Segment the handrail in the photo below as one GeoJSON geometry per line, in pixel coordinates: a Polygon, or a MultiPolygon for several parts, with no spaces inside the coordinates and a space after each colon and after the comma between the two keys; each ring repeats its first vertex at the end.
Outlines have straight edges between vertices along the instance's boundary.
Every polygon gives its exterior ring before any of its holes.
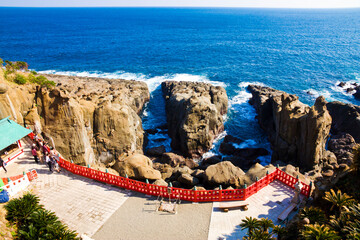
{"type": "MultiPolygon", "coordinates": [[[[192,190],[172,187],[160,186],[115,175],[110,173],[106,173],[99,170],[92,169],[88,167],[77,165],[64,159],[60,156],[58,164],[63,168],[77,175],[83,176],[91,179],[130,190],[154,196],[158,196],[160,195],[164,197],[179,198],[182,200],[194,202],[207,202],[230,201],[245,200],[275,180],[279,180],[286,185],[294,189],[294,186],[299,180],[283,171],[281,171],[277,166],[276,170],[271,173],[267,173],[264,177],[247,187],[242,189],[220,190],[192,190]]],[[[302,182],[303,187],[300,193],[309,198],[311,191],[311,183],[308,185],[302,182]]],[[[28,135],[33,140],[33,136],[28,135]]]]}

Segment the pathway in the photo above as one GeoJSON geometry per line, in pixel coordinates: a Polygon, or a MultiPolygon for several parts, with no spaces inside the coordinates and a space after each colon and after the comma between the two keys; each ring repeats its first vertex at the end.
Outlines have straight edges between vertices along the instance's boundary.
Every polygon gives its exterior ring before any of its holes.
{"type": "Polygon", "coordinates": [[[239,209],[235,210],[231,210],[228,212],[222,212],[219,208],[219,202],[214,203],[213,207],[208,240],[226,239],[229,240],[241,239],[246,234],[246,230],[243,230],[238,226],[241,222],[241,220],[251,216],[259,219],[262,218],[270,218],[276,225],[280,224],[277,219],[277,218],[284,209],[288,207],[294,194],[292,189],[279,181],[276,180],[255,194],[248,198],[245,202],[249,204],[247,212],[239,209]]]}
{"type": "Polygon", "coordinates": [[[5,174],[3,169],[0,170],[0,176],[4,177],[17,175],[30,169],[36,169],[38,173],[39,178],[31,183],[31,188],[40,198],[40,202],[49,210],[54,211],[59,218],[72,229],[81,234],[85,234],[88,236],[92,236],[107,220],[128,198],[130,192],[114,187],[110,186],[64,171],[57,173],[50,173],[45,164],[36,164],[31,155],[30,149],[27,145],[24,150],[25,154],[20,158],[7,166],[8,172],[5,174]]]}

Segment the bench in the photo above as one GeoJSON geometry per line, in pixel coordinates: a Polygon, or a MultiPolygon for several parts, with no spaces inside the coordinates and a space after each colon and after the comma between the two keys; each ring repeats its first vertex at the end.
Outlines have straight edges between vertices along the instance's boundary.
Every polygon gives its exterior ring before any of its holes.
{"type": "Polygon", "coordinates": [[[286,220],[289,214],[296,208],[297,204],[293,203],[291,203],[287,208],[282,211],[278,217],[278,220],[282,222],[282,221],[286,220]]]}
{"type": "Polygon", "coordinates": [[[227,212],[232,209],[240,209],[245,211],[249,209],[248,208],[247,206],[250,204],[244,203],[220,203],[219,208],[220,209],[224,212],[227,212]]]}

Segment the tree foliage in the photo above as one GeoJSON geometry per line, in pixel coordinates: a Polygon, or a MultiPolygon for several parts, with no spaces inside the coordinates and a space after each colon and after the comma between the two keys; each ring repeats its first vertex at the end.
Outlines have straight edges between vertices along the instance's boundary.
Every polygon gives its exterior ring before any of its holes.
{"type": "Polygon", "coordinates": [[[16,224],[17,228],[17,232],[14,239],[24,240],[43,239],[54,239],[75,240],[79,239],[74,231],[69,230],[65,225],[61,223],[57,216],[54,213],[43,208],[43,206],[39,204],[39,198],[33,194],[27,193],[23,197],[10,200],[5,206],[6,212],[7,210],[6,219],[12,224],[16,224]]]}

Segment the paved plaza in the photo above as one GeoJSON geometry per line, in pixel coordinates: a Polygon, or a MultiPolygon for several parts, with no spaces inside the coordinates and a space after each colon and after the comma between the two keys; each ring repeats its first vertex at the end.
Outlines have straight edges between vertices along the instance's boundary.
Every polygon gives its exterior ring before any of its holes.
{"type": "Polygon", "coordinates": [[[97,240],[108,239],[182,239],[186,238],[210,240],[225,239],[241,239],[246,232],[239,227],[241,220],[248,216],[259,218],[266,217],[278,224],[277,217],[289,204],[294,194],[292,189],[278,181],[275,181],[244,201],[249,204],[247,212],[238,209],[227,212],[220,211],[218,202],[193,204],[186,202],[181,204],[176,215],[155,212],[156,198],[114,187],[79,176],[73,174],[64,170],[59,173],[50,173],[45,164],[36,164],[31,155],[29,145],[25,145],[24,155],[7,166],[9,172],[5,174],[3,169],[0,169],[0,177],[7,177],[17,175],[32,169],[37,169],[39,178],[31,183],[29,189],[40,197],[41,203],[48,209],[55,212],[60,219],[72,229],[81,234],[85,234],[97,240]]]}
{"type": "Polygon", "coordinates": [[[244,211],[239,209],[230,210],[229,212],[222,212],[219,208],[219,202],[214,202],[211,220],[208,239],[210,240],[225,239],[230,240],[241,239],[246,234],[247,230],[241,230],[240,224],[242,219],[245,219],[245,217],[266,218],[272,219],[275,225],[280,224],[277,219],[281,212],[289,206],[291,200],[294,195],[294,191],[289,187],[283,184],[279,181],[276,180],[271,183],[243,202],[248,204],[248,210],[244,211]]]}

